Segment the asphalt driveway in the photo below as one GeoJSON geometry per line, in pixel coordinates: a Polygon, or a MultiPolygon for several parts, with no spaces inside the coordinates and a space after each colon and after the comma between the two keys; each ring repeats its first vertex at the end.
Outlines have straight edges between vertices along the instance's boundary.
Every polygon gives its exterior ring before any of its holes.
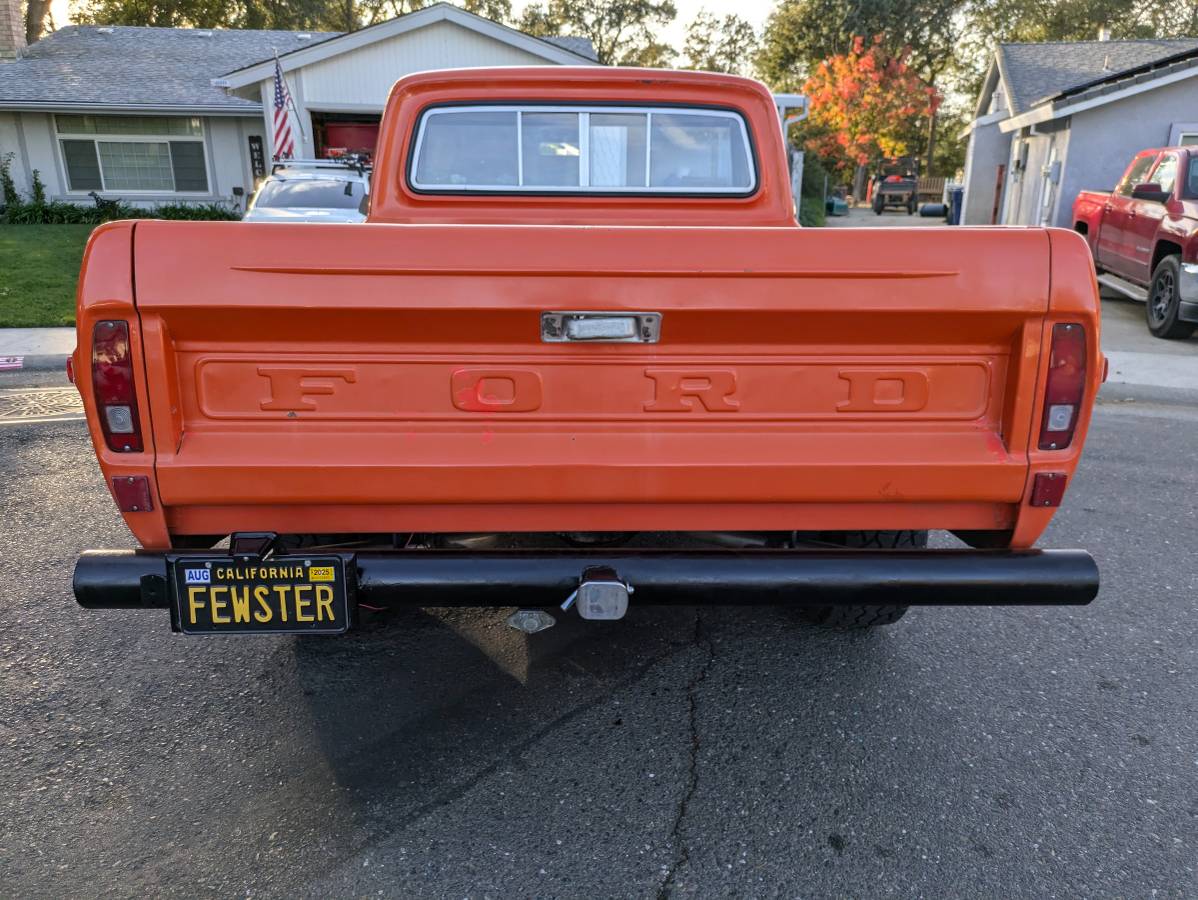
{"type": "MultiPolygon", "coordinates": [[[[529,638],[502,626],[507,610],[422,610],[395,615],[341,639],[200,639],[172,635],[162,612],[84,612],[70,600],[70,567],[80,548],[131,544],[98,475],[81,421],[29,421],[0,424],[0,685],[0,894],[13,897],[270,896],[1061,896],[1191,896],[1198,881],[1198,562],[1191,540],[1196,527],[1198,406],[1139,395],[1100,403],[1082,469],[1045,543],[1090,548],[1104,572],[1098,601],[1080,609],[924,609],[875,634],[849,634],[803,626],[786,609],[635,609],[624,622],[604,624],[564,617],[555,629],[529,638]]],[[[17,390],[17,375],[0,375],[0,389],[17,390]]]]}

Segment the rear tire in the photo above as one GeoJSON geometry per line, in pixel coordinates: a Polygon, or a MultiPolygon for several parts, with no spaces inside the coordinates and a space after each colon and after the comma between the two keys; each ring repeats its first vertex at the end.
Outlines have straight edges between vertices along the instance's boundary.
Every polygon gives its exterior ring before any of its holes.
{"type": "Polygon", "coordinates": [[[1164,339],[1184,339],[1190,337],[1195,329],[1194,325],[1179,320],[1180,304],[1179,287],[1180,277],[1180,261],[1178,256],[1170,255],[1161,260],[1154,271],[1145,307],[1146,311],[1146,322],[1149,330],[1154,336],[1164,339]]]}
{"type": "Polygon", "coordinates": [[[893,624],[903,617],[908,610],[908,606],[889,605],[887,606],[849,606],[827,607],[807,607],[800,610],[800,618],[809,624],[838,629],[861,629],[893,624]]]}
{"type": "MultiPolygon", "coordinates": [[[[836,606],[798,606],[798,614],[800,619],[811,624],[838,629],[858,629],[893,624],[903,617],[909,608],[905,605],[840,605],[836,606]]],[[[928,546],[928,531],[916,531],[854,531],[821,536],[825,542],[856,549],[922,549],[928,546]]]]}

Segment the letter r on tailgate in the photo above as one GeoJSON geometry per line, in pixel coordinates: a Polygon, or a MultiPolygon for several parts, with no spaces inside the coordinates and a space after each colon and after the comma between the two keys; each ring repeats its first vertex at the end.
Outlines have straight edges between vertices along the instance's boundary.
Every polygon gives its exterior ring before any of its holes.
{"type": "Polygon", "coordinates": [[[260,366],[257,372],[269,380],[271,395],[269,399],[261,402],[261,409],[275,411],[315,411],[318,405],[307,397],[311,395],[332,395],[335,391],[333,378],[349,383],[356,383],[356,372],[350,368],[316,367],[260,366]]]}
{"type": "Polygon", "coordinates": [[[697,370],[654,368],[647,368],[644,374],[655,382],[655,398],[643,405],[646,412],[665,412],[690,411],[697,408],[697,400],[707,412],[723,412],[738,411],[739,403],[732,395],[737,391],[737,376],[735,370],[697,370]]]}

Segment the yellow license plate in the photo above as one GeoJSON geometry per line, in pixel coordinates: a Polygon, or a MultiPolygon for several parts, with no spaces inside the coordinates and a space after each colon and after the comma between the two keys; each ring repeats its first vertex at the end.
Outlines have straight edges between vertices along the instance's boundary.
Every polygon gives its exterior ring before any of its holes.
{"type": "Polygon", "coordinates": [[[329,557],[313,558],[302,557],[264,560],[223,557],[187,557],[174,560],[174,609],[179,630],[187,634],[314,633],[340,633],[348,630],[349,620],[343,560],[329,557]]]}

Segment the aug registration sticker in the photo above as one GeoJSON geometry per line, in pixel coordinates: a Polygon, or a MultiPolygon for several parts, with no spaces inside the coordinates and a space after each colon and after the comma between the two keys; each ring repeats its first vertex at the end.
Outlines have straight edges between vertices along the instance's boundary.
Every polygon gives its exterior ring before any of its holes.
{"type": "Polygon", "coordinates": [[[341,633],[349,627],[343,561],[339,558],[288,558],[263,561],[249,561],[221,558],[198,559],[193,557],[174,561],[174,613],[180,630],[189,634],[250,633],[341,633]]]}

